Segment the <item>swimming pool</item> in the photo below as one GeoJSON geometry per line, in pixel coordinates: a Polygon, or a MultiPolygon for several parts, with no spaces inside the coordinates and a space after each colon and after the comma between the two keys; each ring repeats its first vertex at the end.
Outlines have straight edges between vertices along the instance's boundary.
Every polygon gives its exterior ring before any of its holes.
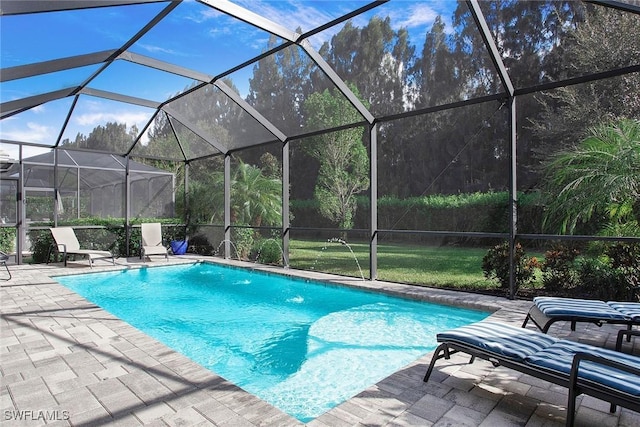
{"type": "Polygon", "coordinates": [[[112,272],[55,277],[57,281],[113,314],[221,376],[304,422],[311,420],[436,348],[436,332],[481,320],[490,313],[398,298],[382,294],[208,263],[198,263],[189,265],[153,267],[112,272]]]}

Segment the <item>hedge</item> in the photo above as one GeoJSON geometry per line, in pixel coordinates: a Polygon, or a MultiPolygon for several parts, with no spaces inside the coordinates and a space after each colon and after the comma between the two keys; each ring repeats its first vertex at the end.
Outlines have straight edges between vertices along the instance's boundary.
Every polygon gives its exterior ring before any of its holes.
{"type": "MultiPolygon", "coordinates": [[[[489,192],[452,195],[434,195],[401,199],[385,196],[378,199],[378,229],[397,230],[459,231],[470,232],[486,232],[505,233],[509,231],[510,224],[509,211],[509,192],[489,192]]],[[[540,233],[541,229],[543,209],[539,202],[538,194],[523,194],[518,194],[518,230],[523,233],[540,233]]],[[[318,202],[314,200],[295,200],[290,203],[293,219],[293,226],[335,228],[335,224],[331,224],[319,214],[318,202]]],[[[369,225],[369,199],[361,196],[358,200],[354,228],[368,229],[369,225]]]]}

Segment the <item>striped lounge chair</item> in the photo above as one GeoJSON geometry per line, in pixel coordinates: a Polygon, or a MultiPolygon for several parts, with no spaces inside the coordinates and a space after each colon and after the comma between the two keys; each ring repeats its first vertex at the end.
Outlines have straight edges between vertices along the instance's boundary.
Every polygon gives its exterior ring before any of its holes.
{"type": "MultiPolygon", "coordinates": [[[[449,359],[450,355],[459,352],[470,354],[472,363],[476,357],[492,362],[494,366],[504,366],[549,382],[568,388],[568,396],[566,426],[574,425],[576,397],[581,394],[586,394],[611,403],[611,411],[615,412],[617,404],[640,413],[640,357],[598,347],[557,338],[535,331],[495,322],[484,321],[437,334],[437,340],[440,344],[436,350],[424,378],[425,383],[429,380],[436,361],[443,358],[449,359]]],[[[631,333],[635,335],[638,331],[621,330],[618,335],[618,346],[622,341],[622,336],[631,333]]]]}
{"type": "Polygon", "coordinates": [[[530,319],[543,333],[547,333],[552,324],[558,321],[571,321],[571,330],[575,331],[576,323],[581,322],[594,323],[599,326],[605,323],[626,325],[629,330],[635,325],[640,325],[640,302],[608,302],[597,300],[576,299],[555,297],[536,297],[523,323],[523,329],[530,319]]]}

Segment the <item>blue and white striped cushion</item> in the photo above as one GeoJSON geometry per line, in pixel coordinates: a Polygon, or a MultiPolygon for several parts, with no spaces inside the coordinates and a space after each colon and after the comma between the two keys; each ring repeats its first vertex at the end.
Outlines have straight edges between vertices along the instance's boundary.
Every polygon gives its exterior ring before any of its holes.
{"type": "MultiPolygon", "coordinates": [[[[570,375],[574,355],[578,352],[582,352],[600,356],[640,369],[640,357],[610,350],[565,340],[561,340],[537,353],[526,357],[527,364],[535,365],[570,375]]],[[[579,376],[630,394],[640,397],[640,377],[609,367],[586,361],[580,363],[579,376]]]]}
{"type": "Polygon", "coordinates": [[[437,341],[442,342],[455,342],[467,344],[490,353],[514,360],[523,360],[527,357],[555,343],[557,339],[534,331],[495,322],[479,322],[437,334],[437,341]]]}
{"type": "Polygon", "coordinates": [[[640,303],[634,302],[618,302],[610,301],[606,303],[614,309],[620,312],[636,321],[640,321],[640,303]]]}
{"type": "Polygon", "coordinates": [[[613,308],[608,304],[603,301],[596,300],[576,299],[553,297],[535,297],[534,303],[542,313],[549,317],[577,317],[585,319],[626,321],[631,319],[621,312],[613,308]]]}

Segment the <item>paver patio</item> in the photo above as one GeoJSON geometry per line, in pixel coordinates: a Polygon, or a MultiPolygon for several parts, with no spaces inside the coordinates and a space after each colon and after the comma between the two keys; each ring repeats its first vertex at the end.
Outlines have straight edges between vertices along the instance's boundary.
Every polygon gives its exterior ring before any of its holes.
{"type": "MultiPolygon", "coordinates": [[[[300,422],[162,344],[57,283],[52,276],[141,266],[139,258],[121,259],[115,267],[105,262],[90,271],[87,262],[69,263],[67,269],[59,265],[11,265],[13,280],[0,280],[1,335],[0,340],[2,426],[140,426],[296,426],[300,422]]],[[[567,389],[482,361],[468,364],[468,356],[454,355],[451,360],[438,362],[429,383],[421,381],[432,357],[428,354],[307,424],[312,427],[367,426],[564,426],[567,389]]],[[[336,281],[448,304],[495,310],[491,319],[521,325],[531,302],[381,282],[367,282],[315,273],[287,271],[292,274],[336,281]]],[[[589,397],[578,398],[577,426],[640,426],[640,414],[621,408],[610,415],[608,403],[589,397]]],[[[611,348],[615,346],[615,327],[580,324],[574,333],[564,321],[552,326],[551,334],[611,348]]],[[[638,339],[625,344],[625,351],[640,354],[638,339]]],[[[169,263],[194,262],[195,257],[172,257],[169,263]]],[[[150,266],[166,265],[165,260],[146,263],[150,266]]]]}

